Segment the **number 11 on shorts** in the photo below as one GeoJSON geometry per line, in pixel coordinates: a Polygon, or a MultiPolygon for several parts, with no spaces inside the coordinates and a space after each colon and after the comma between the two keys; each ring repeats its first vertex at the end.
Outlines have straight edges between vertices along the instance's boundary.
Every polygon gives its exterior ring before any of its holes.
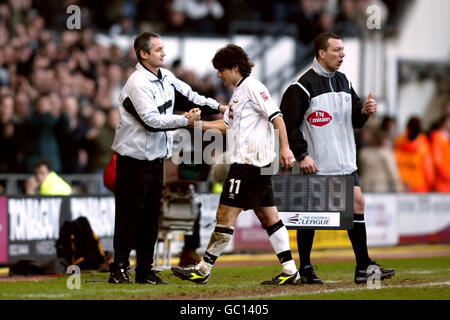
{"type": "Polygon", "coordinates": [[[241,180],[230,179],[230,186],[229,193],[233,193],[233,189],[236,184],[236,187],[234,193],[237,194],[239,193],[239,191],[241,180]]]}

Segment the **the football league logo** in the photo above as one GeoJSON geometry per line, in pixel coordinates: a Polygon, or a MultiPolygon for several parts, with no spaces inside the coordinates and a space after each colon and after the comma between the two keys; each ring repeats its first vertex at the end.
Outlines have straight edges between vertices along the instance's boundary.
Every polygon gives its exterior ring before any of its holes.
{"type": "Polygon", "coordinates": [[[288,218],[288,222],[291,224],[298,224],[299,220],[300,222],[299,215],[300,214],[297,214],[288,218]]]}

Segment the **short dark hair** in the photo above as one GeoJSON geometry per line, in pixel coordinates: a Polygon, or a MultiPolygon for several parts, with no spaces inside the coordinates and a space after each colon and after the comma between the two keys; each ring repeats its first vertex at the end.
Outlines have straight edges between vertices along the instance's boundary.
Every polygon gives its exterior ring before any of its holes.
{"type": "Polygon", "coordinates": [[[325,32],[320,34],[314,39],[314,43],[315,57],[318,58],[319,56],[319,51],[322,50],[326,51],[327,50],[329,45],[328,42],[329,39],[336,39],[340,40],[341,38],[337,35],[333,33],[327,32],[325,32]]]}
{"type": "Polygon", "coordinates": [[[149,42],[150,38],[160,38],[159,34],[152,32],[143,32],[136,37],[134,43],[134,49],[138,60],[140,63],[141,59],[140,52],[141,50],[147,53],[150,53],[150,49],[151,49],[149,42]]]}
{"type": "Polygon", "coordinates": [[[33,169],[36,169],[42,166],[46,166],[50,172],[51,170],[52,172],[52,167],[50,161],[46,159],[41,159],[39,160],[35,163],[33,167],[35,168],[33,169]]]}
{"type": "Polygon", "coordinates": [[[422,132],[422,124],[420,118],[416,116],[411,116],[407,123],[407,128],[408,140],[412,141],[416,139],[418,135],[422,132]]]}
{"type": "Polygon", "coordinates": [[[234,44],[228,44],[228,45],[218,50],[215,55],[212,61],[214,68],[218,70],[223,68],[230,69],[236,65],[238,65],[240,74],[244,77],[249,75],[254,64],[250,61],[248,56],[246,52],[240,47],[234,44]]]}

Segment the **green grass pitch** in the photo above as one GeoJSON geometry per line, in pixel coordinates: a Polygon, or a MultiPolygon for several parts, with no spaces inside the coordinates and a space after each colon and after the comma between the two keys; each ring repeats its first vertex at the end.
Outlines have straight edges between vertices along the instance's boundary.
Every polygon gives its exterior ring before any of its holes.
{"type": "MultiPolygon", "coordinates": [[[[385,259],[377,261],[384,266],[396,268],[397,276],[382,282],[380,287],[370,288],[366,285],[357,285],[353,284],[354,262],[329,262],[317,264],[316,272],[324,282],[322,286],[299,285],[281,286],[277,287],[259,285],[262,281],[272,278],[281,270],[279,265],[225,267],[217,267],[213,269],[209,284],[199,285],[178,279],[168,270],[161,271],[160,276],[169,284],[156,286],[135,284],[121,285],[112,285],[107,283],[109,273],[80,273],[80,288],[69,289],[67,285],[69,275],[49,279],[37,280],[0,281],[0,300],[102,300],[106,299],[135,300],[149,299],[154,300],[266,300],[410,300],[450,300],[450,258],[445,257],[437,258],[385,259]]],[[[134,281],[134,271],[130,276],[134,281]]]]}

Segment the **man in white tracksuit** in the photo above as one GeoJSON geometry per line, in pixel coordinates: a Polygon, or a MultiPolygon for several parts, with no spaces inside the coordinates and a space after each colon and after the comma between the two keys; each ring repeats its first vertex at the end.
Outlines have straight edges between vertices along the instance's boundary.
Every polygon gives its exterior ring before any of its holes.
{"type": "Polygon", "coordinates": [[[163,184],[163,169],[164,159],[171,158],[173,145],[172,130],[193,125],[194,121],[199,120],[200,112],[195,108],[182,115],[173,115],[175,95],[181,95],[191,103],[198,106],[224,111],[226,108],[213,99],[202,96],[192,90],[190,86],[179,80],[169,71],[163,68],[165,52],[163,43],[158,34],[146,32],[136,37],[134,47],[138,61],[135,72],[130,76],[120,94],[119,119],[112,148],[117,153],[115,202],[116,206],[114,241],[114,261],[110,266],[110,283],[130,283],[129,274],[129,255],[132,248],[136,248],[137,261],[136,276],[136,283],[159,284],[163,282],[152,269],[154,249],[158,232],[158,221],[163,184]]]}

